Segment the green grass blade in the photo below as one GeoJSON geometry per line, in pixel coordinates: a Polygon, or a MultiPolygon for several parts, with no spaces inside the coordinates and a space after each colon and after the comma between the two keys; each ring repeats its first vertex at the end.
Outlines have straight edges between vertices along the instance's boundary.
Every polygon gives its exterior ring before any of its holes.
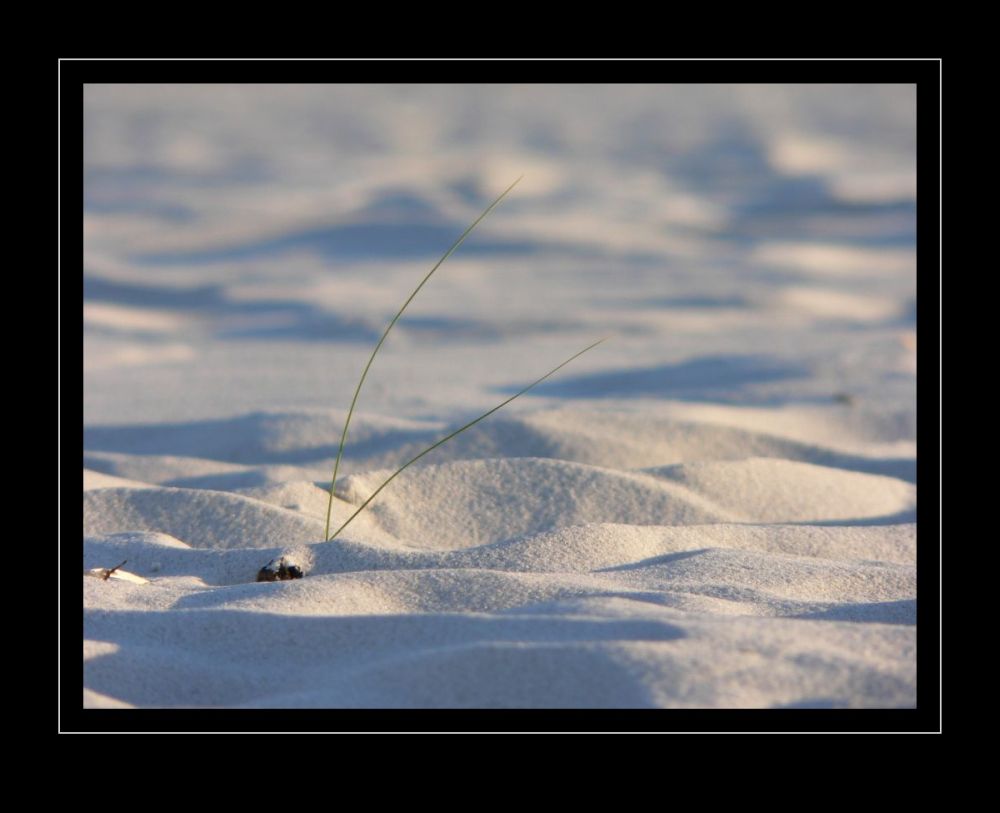
{"type": "Polygon", "coordinates": [[[433,450],[486,418],[547,379],[559,370],[583,354],[605,341],[605,337],[575,354],[547,373],[543,376],[487,412],[441,439],[404,464],[382,483],[368,498],[332,535],[328,537],[328,541],[334,539],[354,518],[358,516],[393,479],[408,467],[433,450]]]}
{"type": "Polygon", "coordinates": [[[485,209],[481,215],[471,224],[443,255],[416,287],[390,322],[375,347],[363,371],[353,396],[344,425],[331,480],[324,534],[324,539],[329,539],[329,529],[335,485],[351,419],[362,387],[375,357],[392,328],[410,303],[433,274],[460,245],[473,230],[507,195],[523,177],[523,175],[516,180],[485,209]]]}

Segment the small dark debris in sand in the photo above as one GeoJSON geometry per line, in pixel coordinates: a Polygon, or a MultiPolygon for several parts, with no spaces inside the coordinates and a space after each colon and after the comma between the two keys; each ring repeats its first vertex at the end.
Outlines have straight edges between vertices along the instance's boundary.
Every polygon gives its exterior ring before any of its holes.
{"type": "Polygon", "coordinates": [[[289,580],[302,578],[304,574],[301,568],[296,565],[286,563],[285,558],[281,557],[277,561],[271,560],[268,564],[261,568],[257,575],[256,582],[268,582],[289,580]]]}
{"type": "Polygon", "coordinates": [[[857,404],[858,400],[857,396],[846,392],[841,392],[833,395],[833,400],[838,403],[850,406],[853,406],[857,404]]]}
{"type": "Polygon", "coordinates": [[[124,561],[112,568],[103,570],[100,576],[101,579],[106,581],[118,570],[125,564],[128,562],[125,559],[124,561]]]}
{"type": "Polygon", "coordinates": [[[104,581],[111,579],[120,580],[137,584],[149,584],[149,580],[135,574],[120,569],[127,563],[127,559],[114,567],[110,568],[94,568],[84,572],[88,575],[99,578],[104,581]]]}

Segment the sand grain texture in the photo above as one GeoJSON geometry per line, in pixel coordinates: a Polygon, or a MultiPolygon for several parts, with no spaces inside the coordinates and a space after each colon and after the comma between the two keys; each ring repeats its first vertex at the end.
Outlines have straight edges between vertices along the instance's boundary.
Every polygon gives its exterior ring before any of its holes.
{"type": "Polygon", "coordinates": [[[907,87],[489,86],[101,86],[86,89],[83,570],[126,564],[149,585],[83,576],[85,708],[896,708],[916,705],[916,470],[913,95],[907,87]],[[360,398],[336,492],[331,523],[338,528],[398,465],[602,335],[613,337],[531,393],[405,471],[336,540],[322,541],[328,482],[351,393],[371,347],[407,293],[491,198],[523,172],[525,179],[431,280],[389,337],[360,398]],[[282,556],[306,572],[302,579],[258,583],[259,568],[282,556]]]}

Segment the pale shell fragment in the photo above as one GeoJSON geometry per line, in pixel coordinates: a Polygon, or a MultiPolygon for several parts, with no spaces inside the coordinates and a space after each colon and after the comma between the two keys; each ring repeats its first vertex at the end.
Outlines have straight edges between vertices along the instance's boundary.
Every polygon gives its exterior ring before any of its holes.
{"type": "Polygon", "coordinates": [[[149,584],[150,580],[120,569],[115,570],[109,573],[107,568],[93,568],[84,574],[105,580],[112,579],[122,580],[137,584],[149,584]]]}

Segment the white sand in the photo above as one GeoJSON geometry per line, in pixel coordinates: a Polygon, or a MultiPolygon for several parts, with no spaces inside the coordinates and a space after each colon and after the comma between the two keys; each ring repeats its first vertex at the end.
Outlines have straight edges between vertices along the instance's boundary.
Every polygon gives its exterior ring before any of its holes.
{"type": "Polygon", "coordinates": [[[916,523],[913,91],[905,87],[182,87],[97,87],[86,92],[84,570],[123,566],[149,584],[84,576],[84,707],[589,708],[914,707],[916,700],[916,523]],[[323,542],[328,480],[353,386],[384,325],[437,257],[493,197],[523,171],[527,177],[426,285],[376,358],[352,426],[331,520],[336,528],[402,462],[604,334],[613,337],[543,386],[435,452],[395,480],[336,540],[323,542]],[[257,570],[281,556],[306,572],[301,580],[257,583],[257,570]]]}

